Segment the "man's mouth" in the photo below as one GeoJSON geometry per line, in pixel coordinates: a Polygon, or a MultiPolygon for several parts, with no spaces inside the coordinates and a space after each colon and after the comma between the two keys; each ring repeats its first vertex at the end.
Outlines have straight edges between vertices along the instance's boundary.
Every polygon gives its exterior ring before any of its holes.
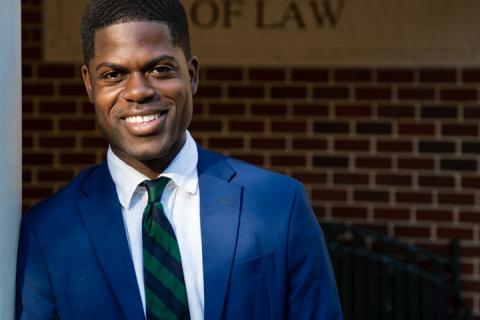
{"type": "Polygon", "coordinates": [[[168,110],[162,111],[159,113],[142,116],[130,116],[125,118],[126,122],[133,124],[137,124],[146,123],[159,119],[169,111],[168,110]]]}

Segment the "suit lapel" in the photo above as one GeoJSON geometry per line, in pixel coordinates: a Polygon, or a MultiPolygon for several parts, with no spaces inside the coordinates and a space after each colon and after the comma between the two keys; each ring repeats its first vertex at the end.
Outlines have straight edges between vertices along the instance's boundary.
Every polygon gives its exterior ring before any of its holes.
{"type": "Polygon", "coordinates": [[[143,309],[132,260],[130,253],[120,206],[114,184],[112,180],[106,162],[94,171],[84,184],[83,189],[84,193],[81,197],[78,206],[94,248],[98,260],[114,293],[120,307],[123,311],[127,319],[144,319],[143,309]]]}
{"type": "Polygon", "coordinates": [[[236,248],[241,205],[242,188],[229,182],[236,173],[222,158],[199,147],[199,163],[198,167],[200,192],[200,207],[204,280],[205,307],[204,314],[206,319],[221,319],[236,248]]]}

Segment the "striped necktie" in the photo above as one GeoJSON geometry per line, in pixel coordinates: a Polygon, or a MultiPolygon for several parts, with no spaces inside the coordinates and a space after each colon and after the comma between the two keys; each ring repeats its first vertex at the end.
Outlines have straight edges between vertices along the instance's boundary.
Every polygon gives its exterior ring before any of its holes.
{"type": "Polygon", "coordinates": [[[147,320],[189,319],[189,313],[186,289],[182,267],[180,253],[176,237],[172,227],[164,212],[161,202],[162,194],[170,179],[165,177],[161,177],[155,180],[146,180],[141,184],[146,187],[148,195],[148,203],[145,209],[143,217],[143,228],[142,232],[143,246],[144,278],[146,302],[146,310],[147,320]]]}

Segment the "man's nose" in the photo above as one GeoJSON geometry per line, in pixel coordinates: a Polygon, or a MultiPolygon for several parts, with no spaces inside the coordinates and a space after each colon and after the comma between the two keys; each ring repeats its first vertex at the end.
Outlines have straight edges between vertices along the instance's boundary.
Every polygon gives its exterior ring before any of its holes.
{"type": "Polygon", "coordinates": [[[145,75],[140,73],[133,73],[128,76],[123,92],[123,97],[126,101],[140,103],[144,102],[151,99],[155,94],[155,90],[148,81],[145,75]]]}

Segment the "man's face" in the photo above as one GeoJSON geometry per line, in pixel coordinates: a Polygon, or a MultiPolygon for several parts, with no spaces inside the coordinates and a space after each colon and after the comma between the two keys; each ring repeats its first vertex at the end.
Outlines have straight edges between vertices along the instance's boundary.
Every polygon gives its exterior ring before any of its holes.
{"type": "Polygon", "coordinates": [[[192,95],[197,91],[198,77],[198,61],[194,57],[187,61],[182,49],[174,45],[167,25],[159,22],[128,22],[115,24],[97,31],[95,35],[95,52],[88,65],[82,67],[82,74],[90,101],[94,104],[97,123],[117,156],[130,165],[141,171],[143,164],[157,161],[160,167],[168,165],[184,143],[186,130],[192,118],[192,95]]]}

